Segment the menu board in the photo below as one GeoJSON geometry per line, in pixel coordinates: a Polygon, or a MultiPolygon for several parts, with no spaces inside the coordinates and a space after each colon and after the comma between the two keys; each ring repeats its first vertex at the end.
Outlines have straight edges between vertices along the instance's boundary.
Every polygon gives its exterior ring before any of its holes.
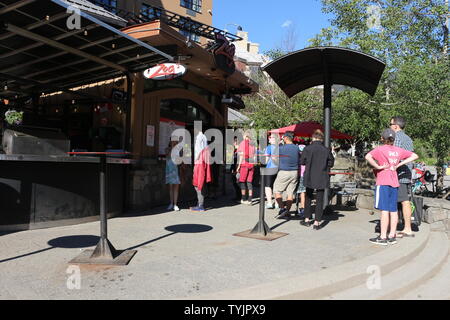
{"type": "Polygon", "coordinates": [[[159,155],[165,155],[166,153],[166,149],[169,145],[169,144],[171,137],[172,132],[177,129],[184,129],[186,124],[182,122],[168,119],[164,118],[160,118],[159,135],[159,155]]]}

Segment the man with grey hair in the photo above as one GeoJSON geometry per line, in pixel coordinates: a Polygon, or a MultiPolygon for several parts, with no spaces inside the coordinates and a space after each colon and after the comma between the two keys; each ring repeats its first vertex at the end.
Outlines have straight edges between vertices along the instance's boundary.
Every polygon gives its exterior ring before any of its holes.
{"type": "MultiPolygon", "coordinates": [[[[397,233],[397,238],[408,237],[414,237],[411,226],[411,220],[412,210],[410,202],[410,196],[412,172],[412,163],[407,165],[404,165],[398,168],[397,171],[400,187],[398,193],[398,200],[401,204],[404,222],[403,230],[397,233]]],[[[395,116],[390,119],[390,129],[396,132],[394,146],[396,146],[409,151],[414,151],[413,142],[408,135],[404,133],[405,121],[403,117],[395,116]]]]}

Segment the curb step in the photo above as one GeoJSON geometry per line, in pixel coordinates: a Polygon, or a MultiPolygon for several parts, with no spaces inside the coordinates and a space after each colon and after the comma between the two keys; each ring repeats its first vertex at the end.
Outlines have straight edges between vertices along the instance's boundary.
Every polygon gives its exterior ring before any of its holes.
{"type": "MultiPolygon", "coordinates": [[[[418,287],[437,274],[446,261],[448,256],[449,248],[449,242],[444,232],[431,232],[429,239],[424,249],[415,257],[398,268],[390,272],[381,267],[380,289],[374,289],[370,290],[365,282],[356,287],[325,297],[325,299],[336,299],[340,300],[355,299],[361,300],[376,299],[387,299],[391,300],[400,298],[401,296],[418,287]]],[[[401,242],[411,240],[409,239],[402,239],[395,245],[401,245],[401,242]]]]}
{"type": "Polygon", "coordinates": [[[403,266],[422,253],[428,242],[431,234],[429,225],[423,223],[420,232],[416,233],[416,238],[404,239],[404,242],[389,246],[384,248],[380,248],[380,252],[360,259],[356,261],[345,263],[328,269],[306,274],[296,277],[274,281],[264,284],[243,288],[227,290],[193,297],[189,297],[189,299],[202,299],[215,300],[220,299],[249,300],[258,300],[277,299],[288,300],[311,299],[320,299],[341,292],[351,289],[365,283],[370,275],[367,270],[369,266],[379,265],[385,275],[403,266]]]}
{"type": "Polygon", "coordinates": [[[441,268],[437,273],[437,274],[422,285],[410,291],[399,298],[401,300],[405,299],[410,300],[450,300],[450,255],[449,255],[441,268]]]}

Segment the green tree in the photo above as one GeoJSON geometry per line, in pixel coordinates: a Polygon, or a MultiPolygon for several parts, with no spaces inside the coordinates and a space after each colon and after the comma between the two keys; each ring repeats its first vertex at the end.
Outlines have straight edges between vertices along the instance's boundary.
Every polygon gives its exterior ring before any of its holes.
{"type": "Polygon", "coordinates": [[[439,166],[448,155],[450,148],[448,134],[450,126],[449,99],[448,27],[449,9],[447,0],[331,0],[322,0],[324,13],[332,14],[331,27],[322,30],[317,36],[310,40],[311,45],[335,45],[355,49],[375,56],[385,61],[386,67],[376,94],[373,98],[354,90],[344,91],[333,100],[333,122],[335,127],[364,139],[376,139],[376,132],[387,126],[387,122],[391,116],[400,115],[407,119],[407,133],[435,156],[439,166]]]}
{"type": "Polygon", "coordinates": [[[251,96],[243,97],[246,107],[243,113],[250,118],[250,122],[253,123],[253,128],[258,129],[272,129],[290,125],[299,122],[307,120],[320,120],[323,104],[321,91],[317,92],[314,88],[303,92],[290,99],[285,94],[272,80],[262,73],[258,76],[258,82],[260,86],[259,92],[251,96]]]}

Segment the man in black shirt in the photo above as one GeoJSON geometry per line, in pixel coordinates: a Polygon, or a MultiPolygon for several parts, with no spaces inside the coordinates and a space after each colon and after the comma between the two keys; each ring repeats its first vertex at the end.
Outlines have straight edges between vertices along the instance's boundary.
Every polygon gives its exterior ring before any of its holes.
{"type": "Polygon", "coordinates": [[[319,225],[320,225],[323,213],[323,203],[324,189],[329,187],[329,168],[333,167],[334,163],[334,158],[330,150],[323,145],[324,136],[321,130],[316,130],[312,136],[312,143],[304,149],[300,161],[301,165],[305,165],[304,180],[304,186],[306,187],[305,220],[300,222],[303,226],[310,226],[310,220],[312,216],[311,200],[315,189],[317,191],[315,215],[314,228],[315,230],[319,230],[319,225]]]}

